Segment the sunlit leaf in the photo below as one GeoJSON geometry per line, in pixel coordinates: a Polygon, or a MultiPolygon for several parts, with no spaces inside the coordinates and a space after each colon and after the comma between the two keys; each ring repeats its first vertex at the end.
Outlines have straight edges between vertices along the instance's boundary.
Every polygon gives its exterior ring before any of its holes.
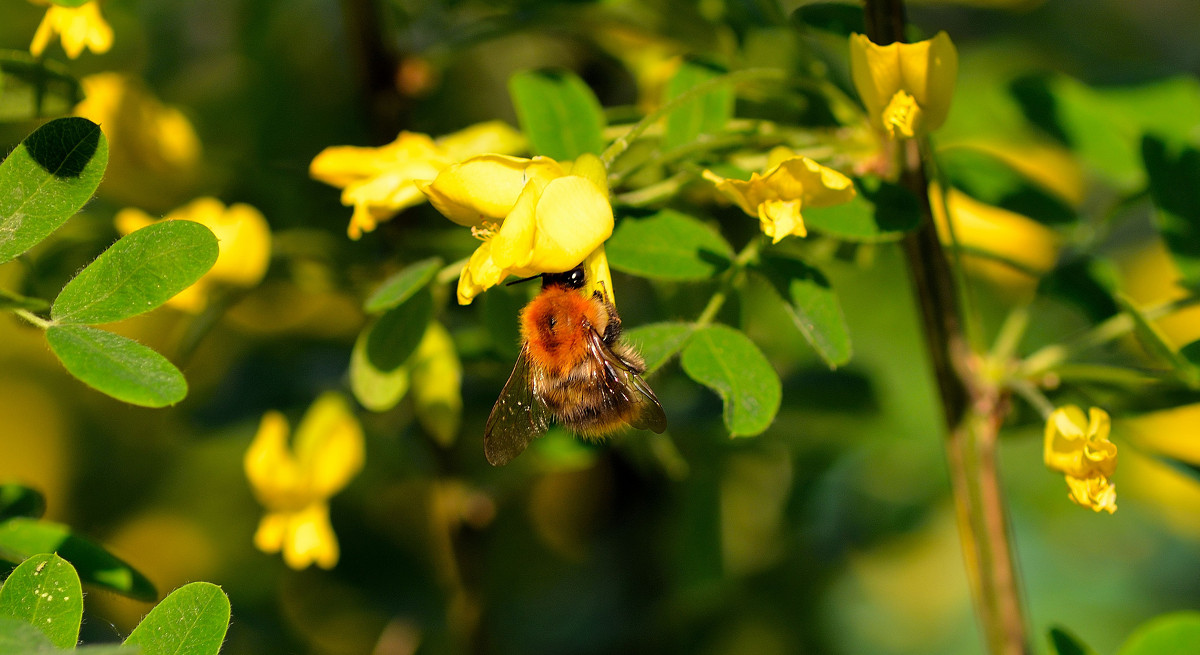
{"type": "Polygon", "coordinates": [[[0,488],[0,521],[17,516],[21,516],[33,518],[38,518],[44,513],[46,505],[43,495],[36,490],[19,484],[2,484],[0,488]]]}
{"type": "Polygon", "coordinates": [[[364,304],[364,309],[370,313],[381,312],[401,304],[432,281],[443,264],[443,259],[436,257],[432,257],[412,264],[390,277],[374,291],[364,304]]]}
{"type": "Polygon", "coordinates": [[[371,365],[380,371],[387,372],[393,371],[409,358],[419,343],[433,314],[433,302],[429,291],[422,291],[388,311],[378,318],[370,328],[366,340],[366,355],[371,365]]]}
{"type": "Polygon", "coordinates": [[[0,263],[6,262],[21,254],[47,237],[73,215],[89,200],[99,184],[107,165],[108,146],[100,127],[84,118],[71,117],[58,119],[45,124],[28,136],[0,165],[0,224],[0,263]]]}
{"type": "Polygon", "coordinates": [[[368,410],[382,412],[392,408],[402,399],[408,390],[410,378],[406,367],[398,366],[389,371],[381,370],[373,365],[367,354],[367,341],[373,326],[360,333],[352,349],[349,370],[349,381],[352,392],[359,403],[368,410]]]}
{"type": "Polygon", "coordinates": [[[589,87],[576,75],[568,71],[526,71],[514,75],[509,82],[510,92],[522,130],[528,137],[535,153],[561,160],[573,159],[585,153],[600,154],[604,146],[603,130],[606,123],[602,107],[589,87]]]}
{"type": "MultiPolygon", "coordinates": [[[[691,143],[703,135],[711,135],[720,132],[733,116],[734,96],[732,88],[722,85],[686,101],[667,114],[662,147],[668,149],[691,143]]],[[[676,98],[694,87],[715,77],[724,72],[695,61],[685,61],[668,83],[666,89],[667,101],[676,98]]]]}
{"type": "Polygon", "coordinates": [[[724,401],[724,423],[732,436],[751,436],[759,434],[768,428],[779,410],[782,392],[779,376],[761,351],[744,333],[724,325],[711,325],[696,331],[683,350],[680,363],[688,376],[715,391],[724,401]]]}
{"type": "Polygon", "coordinates": [[[21,121],[69,113],[83,98],[82,86],[70,73],[68,68],[61,63],[53,60],[33,58],[28,51],[0,50],[0,122],[21,121]]]}
{"type": "Polygon", "coordinates": [[[797,328],[831,369],[849,362],[852,351],[848,329],[836,294],[825,276],[818,270],[800,261],[782,257],[763,257],[755,270],[763,274],[783,301],[797,328]]]}
{"type": "Polygon", "coordinates": [[[0,588],[0,615],[20,620],[36,627],[46,635],[54,646],[65,649],[73,649],[78,639],[83,610],[83,596],[79,577],[69,563],[57,555],[48,552],[32,556],[17,566],[0,588]]]}
{"type": "Polygon", "coordinates": [[[151,610],[134,629],[124,643],[128,646],[140,647],[142,655],[215,655],[219,652],[227,631],[230,619],[230,602],[219,586],[205,582],[193,582],[176,589],[151,610]]]}
{"type": "Polygon", "coordinates": [[[187,383],[181,372],[163,356],[151,349],[123,336],[91,327],[76,325],[54,325],[47,330],[46,336],[52,350],[72,375],[99,391],[124,402],[149,407],[161,407],[173,404],[183,399],[187,393],[187,383]]]}
{"type": "Polygon", "coordinates": [[[154,587],[147,578],[94,542],[76,535],[65,525],[23,517],[16,517],[0,523],[0,558],[17,557],[19,561],[40,553],[55,553],[72,564],[83,582],[101,587],[140,600],[152,600],[156,598],[154,587]]]}
{"type": "Polygon", "coordinates": [[[1150,191],[1157,207],[1157,225],[1169,252],[1181,272],[1182,284],[1189,286],[1200,286],[1200,199],[1195,192],[1200,186],[1200,149],[1177,143],[1169,144],[1156,136],[1148,136],[1142,140],[1142,154],[1149,180],[1150,191]]]}
{"type": "Polygon", "coordinates": [[[54,301],[50,317],[59,324],[97,324],[118,321],[152,310],[191,285],[210,269],[216,261],[219,250],[217,240],[209,228],[195,222],[183,220],[172,220],[153,223],[122,238],[102,253],[67,284],[54,301]]]}
{"type": "Polygon", "coordinates": [[[805,209],[803,213],[805,224],[810,229],[848,241],[865,242],[889,241],[898,239],[906,232],[915,228],[920,223],[920,207],[916,198],[909,191],[898,185],[872,177],[854,179],[858,193],[851,201],[830,207],[805,209]]]}
{"type": "Polygon", "coordinates": [[[1200,612],[1187,611],[1163,615],[1150,620],[1140,625],[1117,652],[1117,655],[1152,655],[1187,654],[1200,652],[1200,612]]]}
{"type": "Polygon", "coordinates": [[[668,208],[646,218],[627,218],[622,220],[605,246],[610,265],[617,270],[639,276],[670,280],[706,280],[728,267],[733,255],[731,247],[719,234],[697,219],[668,208]]]}
{"type": "Polygon", "coordinates": [[[692,323],[662,322],[644,325],[624,331],[624,339],[635,346],[643,357],[648,374],[655,371],[668,361],[685,346],[694,329],[692,323]]]}

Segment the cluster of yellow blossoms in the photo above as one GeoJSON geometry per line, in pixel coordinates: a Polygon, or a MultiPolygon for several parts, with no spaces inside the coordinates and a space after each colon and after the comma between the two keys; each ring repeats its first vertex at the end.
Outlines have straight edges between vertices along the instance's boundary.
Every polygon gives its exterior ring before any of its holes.
{"type": "Polygon", "coordinates": [[[1078,406],[1070,405],[1055,410],[1047,421],[1044,433],[1044,462],[1047,467],[1064,474],[1072,501],[1097,512],[1106,511],[1111,514],[1116,511],[1116,487],[1109,481],[1117,466],[1117,448],[1108,438],[1110,430],[1110,419],[1106,411],[1092,407],[1086,417],[1078,406]]]}

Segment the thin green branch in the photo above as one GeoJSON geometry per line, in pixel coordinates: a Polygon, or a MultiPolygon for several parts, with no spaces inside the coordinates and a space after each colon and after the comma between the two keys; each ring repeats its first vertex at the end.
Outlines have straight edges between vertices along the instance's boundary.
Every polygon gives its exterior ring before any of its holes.
{"type": "Polygon", "coordinates": [[[53,325],[55,322],[43,318],[34,313],[24,309],[16,309],[12,312],[30,323],[44,330],[53,325]]]}

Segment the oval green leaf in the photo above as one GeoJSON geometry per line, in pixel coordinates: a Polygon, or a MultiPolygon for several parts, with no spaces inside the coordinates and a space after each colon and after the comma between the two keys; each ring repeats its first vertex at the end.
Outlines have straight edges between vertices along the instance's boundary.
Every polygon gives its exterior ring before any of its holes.
{"type": "Polygon", "coordinates": [[[1200,200],[1194,190],[1200,187],[1200,150],[1177,142],[1169,143],[1161,138],[1146,136],[1142,142],[1142,157],[1148,175],[1151,194],[1157,207],[1156,224],[1166,246],[1180,271],[1183,285],[1193,287],[1200,286],[1200,200]]]}
{"type": "Polygon", "coordinates": [[[187,393],[187,383],[181,372],[159,353],[130,339],[99,329],[76,325],[53,325],[47,329],[46,336],[52,350],[71,374],[95,389],[124,402],[147,407],[161,407],[173,404],[183,399],[187,393]]]}
{"type": "Polygon", "coordinates": [[[140,647],[142,655],[217,655],[224,640],[230,619],[230,605],[227,597],[220,587],[206,582],[193,582],[176,589],[151,610],[134,629],[123,644],[140,647]]]}
{"type": "Polygon", "coordinates": [[[50,317],[59,324],[97,324],[117,321],[152,310],[191,285],[210,269],[216,261],[219,250],[216,238],[208,228],[198,223],[184,220],[169,220],[155,223],[127,235],[108,248],[69,282],[54,301],[50,317]]]}
{"type": "Polygon", "coordinates": [[[60,652],[42,631],[22,621],[4,616],[0,616],[0,655],[49,655],[60,652]]]}
{"type": "Polygon", "coordinates": [[[40,517],[44,513],[46,505],[43,495],[34,489],[17,484],[2,484],[0,488],[0,521],[17,516],[22,516],[34,518],[40,517]]]}
{"type": "Polygon", "coordinates": [[[684,347],[692,334],[694,327],[692,323],[661,322],[636,327],[623,332],[624,340],[635,347],[642,356],[645,362],[647,374],[654,372],[668,361],[684,347]]]}
{"type": "Polygon", "coordinates": [[[901,186],[872,177],[854,179],[858,194],[849,202],[830,207],[805,209],[803,215],[806,226],[822,233],[848,241],[863,242],[893,241],[899,239],[903,234],[916,228],[920,221],[920,208],[917,198],[909,191],[901,186]]]}
{"type": "MultiPolygon", "coordinates": [[[[666,150],[694,142],[699,136],[716,134],[724,129],[734,112],[734,96],[732,88],[727,85],[721,85],[708,92],[701,93],[683,102],[667,114],[662,146],[666,150]]],[[[724,72],[694,61],[685,61],[667,84],[666,93],[668,101],[676,98],[698,85],[718,76],[724,72]]]]}
{"type": "Polygon", "coordinates": [[[769,427],[779,410],[782,392],[779,376],[761,351],[744,333],[724,325],[713,325],[697,330],[682,351],[681,362],[684,372],[694,380],[712,389],[722,398],[724,405],[724,422],[731,436],[753,436],[761,433],[769,427]]]}
{"type": "Polygon", "coordinates": [[[69,527],[56,523],[23,517],[16,517],[0,523],[0,553],[4,558],[15,557],[20,561],[40,553],[56,553],[74,566],[83,582],[101,587],[138,600],[151,601],[157,597],[154,587],[146,577],[95,543],[72,533],[69,527]]]}
{"type": "Polygon", "coordinates": [[[509,89],[522,130],[528,136],[533,152],[560,160],[574,159],[585,153],[600,154],[604,147],[603,131],[606,124],[603,109],[592,90],[576,75],[569,71],[525,71],[513,75],[509,82],[509,89]]]}
{"type": "Polygon", "coordinates": [[[783,301],[797,328],[831,369],[843,365],[849,361],[852,351],[849,333],[838,299],[829,282],[820,271],[800,261],[781,257],[763,257],[755,270],[763,274],[783,301]]]}
{"type": "Polygon", "coordinates": [[[443,264],[443,260],[438,257],[432,257],[415,263],[403,269],[389,278],[374,291],[364,304],[364,309],[370,313],[378,313],[392,308],[402,303],[432,281],[443,264]]]}
{"type": "Polygon", "coordinates": [[[69,563],[61,557],[51,553],[36,554],[22,562],[10,575],[0,589],[0,615],[24,621],[42,631],[54,646],[64,649],[73,649],[77,643],[83,610],[82,590],[79,577],[69,563]]]}
{"type": "Polygon", "coordinates": [[[82,86],[70,73],[68,68],[58,61],[33,58],[28,51],[0,50],[0,122],[23,121],[69,113],[83,98],[82,86]]]}
{"type": "Polygon", "coordinates": [[[69,117],[51,121],[30,134],[0,165],[0,224],[0,264],[9,261],[43,240],[73,215],[89,200],[99,184],[107,164],[109,147],[99,126],[83,118],[69,117]]]}
{"type": "Polygon", "coordinates": [[[369,335],[374,326],[373,324],[359,334],[352,350],[349,371],[349,380],[352,392],[359,403],[369,411],[382,412],[392,408],[403,398],[409,387],[409,373],[406,367],[400,366],[390,371],[381,370],[373,365],[367,354],[367,343],[369,335]]]}
{"type": "Polygon", "coordinates": [[[1052,627],[1049,632],[1049,638],[1056,655],[1097,655],[1094,651],[1073,634],[1061,627],[1052,627]]]}
{"type": "Polygon", "coordinates": [[[420,341],[433,314],[433,303],[431,295],[428,291],[422,291],[380,316],[369,329],[366,339],[366,355],[371,366],[383,372],[391,372],[398,368],[412,355],[420,341]]]}
{"type": "Polygon", "coordinates": [[[1182,655],[1200,652],[1200,612],[1186,611],[1163,615],[1150,620],[1139,626],[1118,651],[1118,655],[1182,655]]]}
{"type": "Polygon", "coordinates": [[[622,220],[605,246],[610,265],[617,270],[635,275],[657,279],[687,281],[708,279],[727,268],[733,256],[732,249],[722,236],[695,218],[667,208],[643,219],[627,218],[622,220]]]}

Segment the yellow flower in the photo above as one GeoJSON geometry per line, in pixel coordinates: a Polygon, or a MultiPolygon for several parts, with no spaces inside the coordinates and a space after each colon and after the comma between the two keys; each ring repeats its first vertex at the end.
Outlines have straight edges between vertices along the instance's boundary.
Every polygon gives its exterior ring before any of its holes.
{"type": "Polygon", "coordinates": [[[1110,418],[1104,410],[1092,407],[1086,418],[1079,407],[1071,405],[1056,409],[1047,420],[1044,437],[1044,462],[1047,467],[1064,474],[1070,491],[1069,497],[1073,502],[1096,511],[1116,512],[1116,486],[1108,480],[1115,471],[1117,463],[1117,448],[1108,438],[1110,430],[1110,418]]]}
{"type": "MultiPolygon", "coordinates": [[[[216,198],[203,197],[169,213],[164,220],[188,220],[200,223],[212,230],[219,242],[219,256],[213,267],[194,284],[169,300],[168,304],[187,312],[198,313],[203,310],[213,290],[223,287],[249,288],[257,285],[264,276],[270,260],[271,234],[266,220],[258,210],[246,204],[234,204],[228,208],[216,198]]],[[[118,231],[126,235],[155,221],[139,209],[127,208],[119,211],[114,220],[118,231]]]]}
{"type": "Polygon", "coordinates": [[[162,209],[171,207],[190,195],[197,180],[202,147],[194,129],[187,117],[176,107],[165,105],[146,89],[137,78],[109,72],[86,76],[82,81],[85,99],[75,107],[74,113],[100,125],[110,145],[109,163],[100,191],[119,203],[162,209]]]}
{"type": "Polygon", "coordinates": [[[472,256],[460,277],[458,295],[459,304],[469,304],[474,297],[511,275],[526,276],[567,271],[580,264],[611,236],[615,220],[608,198],[604,167],[595,155],[585,155],[573,162],[561,163],[546,157],[522,158],[486,153],[444,169],[432,183],[419,184],[421,189],[439,211],[454,222],[470,227],[483,242],[472,256]]]}
{"type": "Polygon", "coordinates": [[[877,45],[864,35],[852,34],[850,38],[851,69],[854,82],[872,125],[892,138],[912,138],[937,129],[946,119],[954,89],[957,71],[957,52],[950,38],[942,31],[933,38],[913,44],[895,43],[884,46],[877,45]]]}
{"type": "Polygon", "coordinates": [[[68,7],[52,4],[48,8],[35,33],[30,49],[32,55],[40,58],[55,33],[60,34],[62,46],[68,57],[73,59],[79,57],[85,47],[97,54],[103,54],[111,48],[113,37],[112,29],[101,15],[98,0],[94,0],[77,7],[68,7]]]}
{"type": "Polygon", "coordinates": [[[361,427],[342,397],[334,393],[327,393],[318,398],[305,414],[298,428],[290,451],[287,445],[289,426],[282,413],[271,411],[264,415],[257,434],[244,459],[244,468],[254,494],[267,511],[254,537],[255,546],[266,553],[283,552],[285,563],[293,569],[302,569],[314,563],[328,570],[335,565],[339,556],[338,544],[329,521],[328,499],[342,489],[362,468],[364,457],[364,439],[361,427]]]}
{"type": "Polygon", "coordinates": [[[333,146],[325,149],[314,158],[310,166],[310,175],[315,179],[343,189],[341,200],[343,204],[354,208],[348,232],[351,239],[359,239],[363,232],[373,231],[379,222],[388,220],[401,210],[421,203],[426,199],[417,186],[417,182],[433,180],[445,167],[471,156],[489,152],[509,154],[523,150],[526,146],[523,136],[502,122],[495,121],[476,125],[435,140],[424,134],[403,131],[393,143],[376,148],[345,146],[333,146]]]}
{"type": "Polygon", "coordinates": [[[724,178],[708,170],[704,171],[704,177],[715,184],[717,189],[733,200],[747,215],[759,217],[761,230],[776,243],[790,235],[805,237],[807,232],[801,213],[801,209],[827,207],[847,202],[857,195],[852,181],[840,172],[824,166],[809,158],[796,155],[785,148],[776,148],[768,158],[768,170],[763,174],[753,173],[749,181],[724,178]]]}

